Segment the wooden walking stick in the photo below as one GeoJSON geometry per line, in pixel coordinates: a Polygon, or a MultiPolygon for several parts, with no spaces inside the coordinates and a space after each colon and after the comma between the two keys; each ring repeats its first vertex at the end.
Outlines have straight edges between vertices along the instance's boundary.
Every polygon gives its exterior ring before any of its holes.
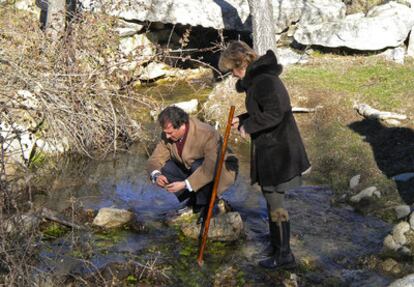
{"type": "Polygon", "coordinates": [[[202,240],[198,256],[197,261],[200,267],[203,265],[203,254],[205,247],[208,235],[209,226],[215,201],[220,180],[221,173],[226,151],[228,138],[229,138],[232,123],[233,115],[234,117],[235,106],[231,106],[230,109],[226,128],[223,143],[221,149],[219,161],[216,170],[214,179],[214,183],[210,200],[207,216],[204,222],[204,228],[202,236],[202,240]]]}

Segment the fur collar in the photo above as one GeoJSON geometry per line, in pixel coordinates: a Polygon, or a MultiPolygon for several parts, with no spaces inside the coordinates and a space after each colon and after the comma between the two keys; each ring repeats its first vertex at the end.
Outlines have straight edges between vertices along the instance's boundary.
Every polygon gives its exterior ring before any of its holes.
{"type": "Polygon", "coordinates": [[[268,50],[265,55],[260,57],[249,65],[246,70],[246,73],[243,79],[238,80],[236,84],[236,90],[239,92],[243,92],[247,90],[251,85],[255,77],[261,74],[268,74],[278,76],[282,73],[283,68],[282,65],[278,64],[276,56],[272,50],[268,50]]]}

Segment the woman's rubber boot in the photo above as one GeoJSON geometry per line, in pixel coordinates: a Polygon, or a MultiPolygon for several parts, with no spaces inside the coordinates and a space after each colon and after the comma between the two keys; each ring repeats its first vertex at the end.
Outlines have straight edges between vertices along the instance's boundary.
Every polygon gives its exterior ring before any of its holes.
{"type": "MultiPolygon", "coordinates": [[[[286,222],[275,223],[276,231],[276,236],[279,237],[280,242],[280,246],[277,251],[277,246],[275,245],[276,252],[271,256],[259,262],[259,266],[270,269],[288,269],[296,267],[296,263],[295,258],[290,248],[290,225],[289,221],[284,221],[286,222]]],[[[273,242],[278,242],[278,239],[274,238],[273,242]]]]}
{"type": "Polygon", "coordinates": [[[277,223],[271,221],[270,214],[269,214],[268,218],[269,218],[268,222],[269,226],[269,234],[270,240],[268,245],[262,250],[261,254],[261,258],[265,258],[270,257],[275,255],[275,253],[279,252],[280,248],[280,243],[281,245],[280,238],[277,223]]]}

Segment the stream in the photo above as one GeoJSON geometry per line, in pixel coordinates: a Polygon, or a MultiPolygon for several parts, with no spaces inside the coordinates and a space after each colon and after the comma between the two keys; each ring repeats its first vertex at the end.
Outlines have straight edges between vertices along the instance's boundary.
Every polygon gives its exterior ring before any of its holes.
{"type": "MultiPolygon", "coordinates": [[[[166,225],[165,221],[179,205],[175,196],[149,183],[145,172],[146,154],[134,145],[128,152],[120,153],[113,159],[70,164],[52,184],[52,191],[45,195],[38,194],[34,201],[36,206],[44,206],[60,213],[75,206],[84,210],[95,212],[104,206],[126,209],[134,212],[139,227],[105,231],[90,227],[79,231],[68,231],[64,235],[42,241],[39,247],[38,274],[47,273],[56,278],[71,278],[83,286],[75,279],[97,276],[97,270],[111,272],[117,271],[119,276],[126,279],[112,286],[137,286],[137,282],[146,286],[283,286],[282,281],[293,276],[290,272],[276,272],[262,269],[257,266],[258,255],[267,242],[267,219],[265,202],[257,186],[249,185],[247,155],[242,150],[238,151],[241,162],[241,173],[236,183],[224,196],[236,211],[240,212],[245,225],[244,236],[234,243],[208,243],[203,267],[199,268],[196,262],[198,244],[195,240],[184,238],[179,228],[166,225]],[[231,280],[220,278],[228,276],[231,280]]],[[[300,286],[387,286],[392,280],[372,270],[368,270],[361,262],[364,257],[380,253],[383,239],[392,226],[376,218],[361,216],[348,206],[334,207],[329,203],[333,193],[326,188],[305,183],[303,187],[289,192],[285,201],[291,217],[292,239],[292,248],[300,264],[295,273],[300,286]]]]}

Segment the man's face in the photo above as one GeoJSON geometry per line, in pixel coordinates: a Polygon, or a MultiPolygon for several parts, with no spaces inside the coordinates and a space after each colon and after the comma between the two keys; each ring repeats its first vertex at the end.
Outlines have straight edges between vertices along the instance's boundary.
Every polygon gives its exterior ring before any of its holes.
{"type": "Polygon", "coordinates": [[[182,125],[178,128],[176,130],[170,122],[166,122],[168,123],[164,126],[163,131],[168,139],[169,139],[174,142],[178,141],[180,139],[184,136],[185,132],[185,124],[182,125]]]}
{"type": "Polygon", "coordinates": [[[246,68],[245,67],[241,67],[239,68],[233,68],[232,71],[233,76],[240,79],[244,78],[246,70],[246,68]]]}

